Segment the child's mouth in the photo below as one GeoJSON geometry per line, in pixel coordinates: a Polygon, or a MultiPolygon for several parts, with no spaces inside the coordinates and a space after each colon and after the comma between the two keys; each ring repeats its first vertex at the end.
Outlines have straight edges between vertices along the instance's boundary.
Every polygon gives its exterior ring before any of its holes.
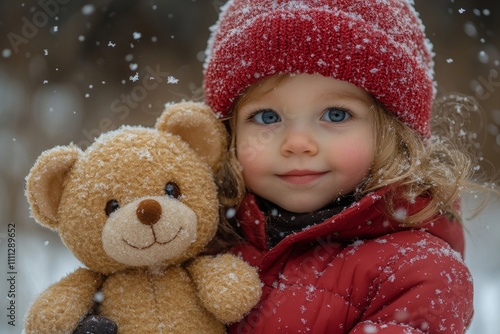
{"type": "Polygon", "coordinates": [[[317,180],[328,172],[321,172],[305,170],[293,170],[286,173],[277,175],[279,178],[288,183],[296,185],[303,185],[308,184],[317,180]]]}

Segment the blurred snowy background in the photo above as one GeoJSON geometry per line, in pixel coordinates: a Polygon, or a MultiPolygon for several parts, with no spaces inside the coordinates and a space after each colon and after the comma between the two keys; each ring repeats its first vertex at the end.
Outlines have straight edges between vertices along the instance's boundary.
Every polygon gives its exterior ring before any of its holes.
{"type": "MultiPolygon", "coordinates": [[[[29,215],[24,194],[24,178],[37,157],[45,149],[74,142],[84,148],[95,136],[124,124],[141,124],[151,127],[166,102],[187,99],[201,99],[202,64],[209,26],[215,22],[222,0],[149,0],[137,1],[99,0],[31,0],[27,1],[1,0],[0,5],[0,302],[0,333],[21,333],[25,310],[37,294],[79,265],[70,253],[61,244],[57,235],[36,225],[29,215]],[[15,223],[15,268],[8,269],[8,235],[15,223]],[[10,306],[13,300],[15,304],[15,327],[10,325],[10,306]],[[11,282],[15,282],[15,299],[8,299],[11,282]],[[12,275],[16,281],[8,281],[12,275]]],[[[473,120],[482,142],[483,170],[491,171],[500,167],[500,2],[491,0],[416,0],[416,5],[427,28],[428,36],[435,45],[437,78],[440,92],[459,92],[476,97],[482,106],[482,113],[473,120]]],[[[498,334],[498,317],[500,307],[500,202],[498,201],[482,215],[467,224],[468,236],[467,261],[475,277],[476,297],[476,315],[469,333],[498,334]]]]}

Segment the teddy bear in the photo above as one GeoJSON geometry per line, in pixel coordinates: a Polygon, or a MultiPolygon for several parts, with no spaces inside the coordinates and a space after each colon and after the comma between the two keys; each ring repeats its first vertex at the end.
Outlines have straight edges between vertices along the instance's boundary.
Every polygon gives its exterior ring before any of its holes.
{"type": "Polygon", "coordinates": [[[181,102],[168,105],[156,122],[155,127],[127,126],[102,134],[85,151],[72,144],[47,150],[40,155],[27,176],[26,193],[32,215],[39,224],[57,231],[64,244],[84,265],[48,288],[33,302],[25,318],[25,333],[73,333],[85,317],[90,314],[107,319],[116,324],[119,333],[224,333],[226,324],[240,320],[260,300],[261,284],[255,269],[239,258],[230,254],[208,255],[205,251],[207,244],[213,240],[219,225],[219,203],[214,174],[221,166],[227,143],[224,127],[205,104],[196,102],[181,102]]]}

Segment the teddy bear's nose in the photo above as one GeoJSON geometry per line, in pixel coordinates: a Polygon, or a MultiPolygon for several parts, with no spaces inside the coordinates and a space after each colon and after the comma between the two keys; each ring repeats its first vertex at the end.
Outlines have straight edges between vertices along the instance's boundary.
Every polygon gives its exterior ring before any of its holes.
{"type": "Polygon", "coordinates": [[[162,208],[160,204],[156,200],[150,199],[146,199],[141,201],[138,206],[136,210],[136,215],[140,222],[146,225],[153,225],[157,223],[160,219],[162,214],[162,208]]]}

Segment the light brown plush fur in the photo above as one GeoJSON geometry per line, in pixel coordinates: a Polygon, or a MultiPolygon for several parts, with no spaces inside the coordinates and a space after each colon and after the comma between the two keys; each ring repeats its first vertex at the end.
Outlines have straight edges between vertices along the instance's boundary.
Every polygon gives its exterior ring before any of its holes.
{"type": "Polygon", "coordinates": [[[256,270],[233,255],[205,256],[198,255],[213,238],[218,226],[218,210],[217,191],[212,174],[219,168],[226,145],[224,129],[206,106],[198,103],[180,103],[168,107],[157,121],[156,129],[126,126],[103,135],[84,151],[73,145],[56,147],[41,154],[27,178],[27,195],[33,215],[37,222],[58,232],[64,243],[87,268],[80,268],[43,292],[32,305],[25,319],[25,333],[72,333],[82,318],[88,314],[97,302],[96,313],[117,322],[119,333],[224,333],[224,323],[236,322],[255,305],[260,298],[261,288],[256,270]]]}

